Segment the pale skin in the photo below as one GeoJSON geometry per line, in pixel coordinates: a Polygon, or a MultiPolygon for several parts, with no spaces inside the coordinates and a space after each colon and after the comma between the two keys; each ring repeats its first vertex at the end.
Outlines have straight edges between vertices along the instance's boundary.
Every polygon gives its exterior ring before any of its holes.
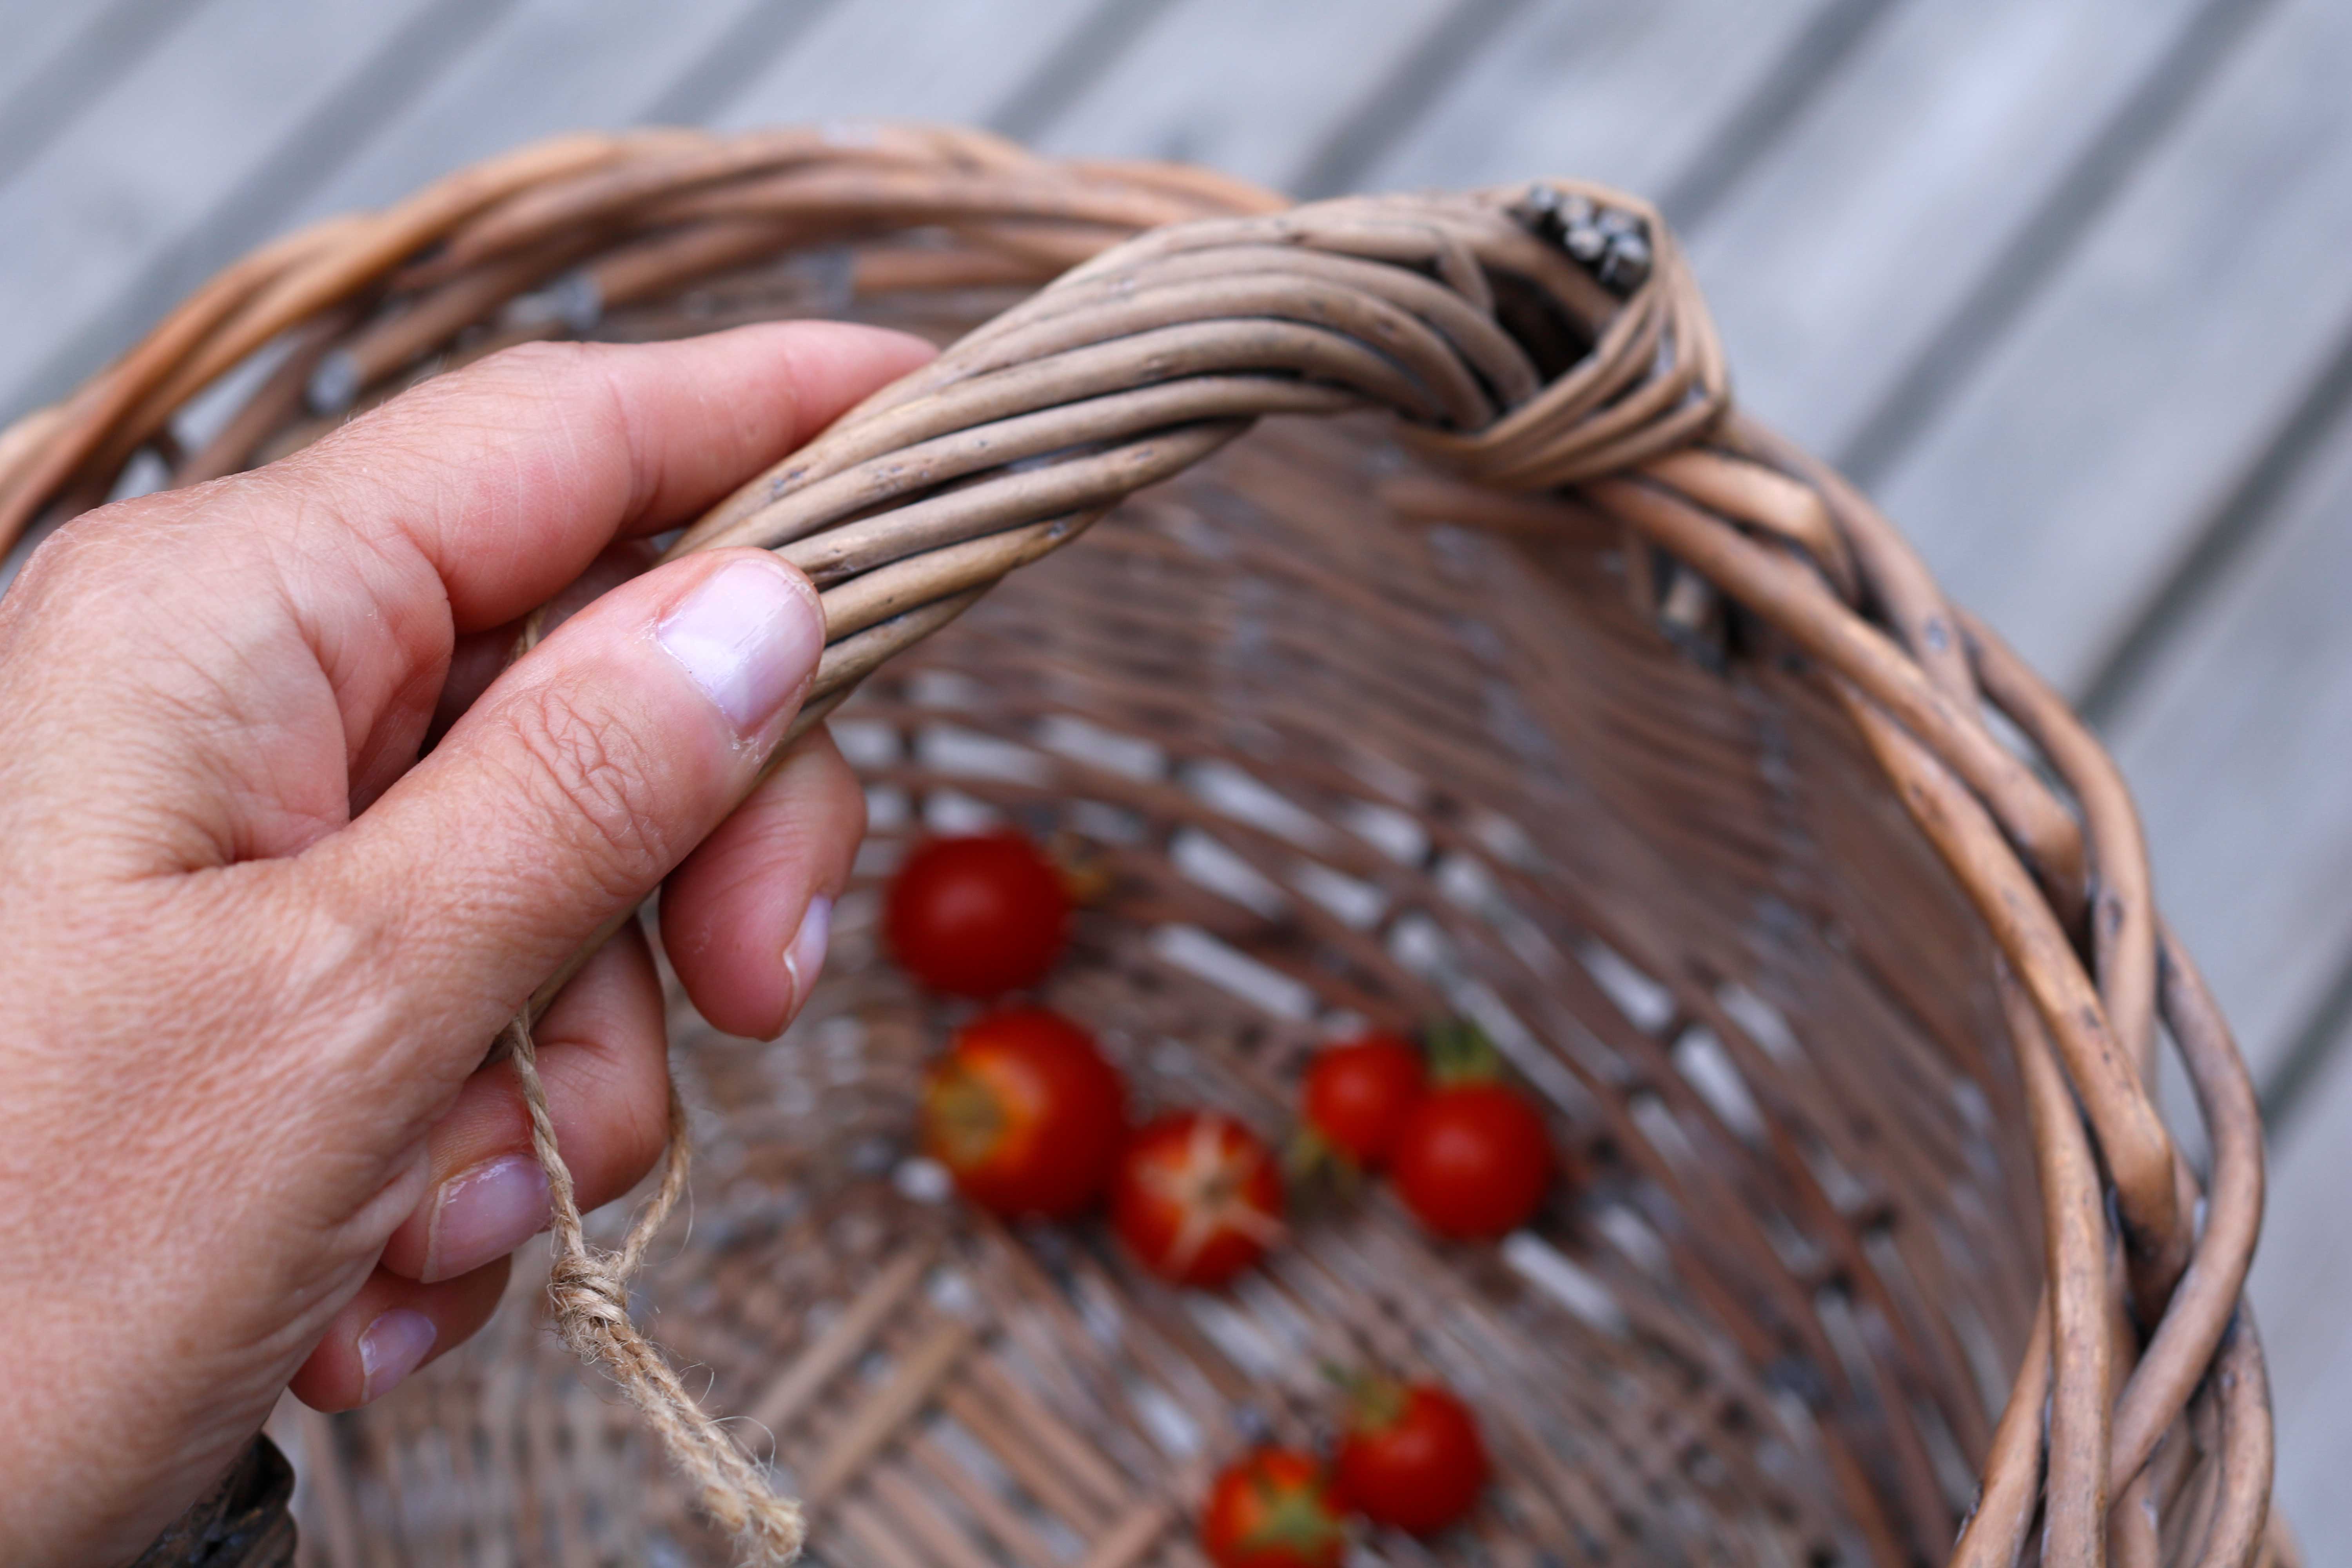
{"type": "MultiPolygon", "coordinates": [[[[769,1037],[790,1022],[823,960],[826,916],[864,827],[861,793],[821,730],[753,784],[797,709],[823,637],[813,588],[764,552],[709,552],[640,574],[649,536],[679,525],[929,353],[911,338],[804,322],[649,347],[531,346],[434,380],[270,468],[90,512],[44,543],[0,603],[0,1311],[12,1353],[0,1394],[0,1563],[109,1563],[131,1559],[226,1467],[286,1390],[324,1411],[362,1405],[478,1330],[496,1306],[515,1249],[547,1220],[511,1068],[482,1068],[485,1049],[537,985],[609,919],[657,891],[661,939],[693,1002],[722,1029],[769,1037]],[[558,595],[581,610],[501,675],[517,619],[558,595]]],[[[585,1208],[626,1194],[661,1152],[667,1079],[662,998],[646,942],[631,929],[583,969],[535,1031],[555,1126],[585,1208]]]]}

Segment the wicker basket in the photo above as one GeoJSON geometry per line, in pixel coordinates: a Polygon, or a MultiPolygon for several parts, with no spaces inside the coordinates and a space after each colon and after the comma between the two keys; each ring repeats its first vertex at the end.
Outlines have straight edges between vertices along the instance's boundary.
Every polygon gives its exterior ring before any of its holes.
{"type": "MultiPolygon", "coordinates": [[[[102,500],[135,457],[186,483],[267,460],[436,371],[530,337],[669,337],[754,317],[851,315],[961,341],[719,509],[680,542],[775,545],[824,585],[833,637],[817,700],[868,783],[875,823],[825,985],[782,1041],[722,1038],[680,1011],[677,1069],[694,1111],[698,1219],[643,1281],[642,1313],[813,1506],[813,1556],[843,1568],[1198,1564],[1188,1514],[1209,1470],[1247,1440],[1318,1436],[1328,1361],[1441,1373],[1485,1412],[1501,1479],[1474,1524],[1433,1546],[1374,1537],[1379,1562],[2247,1563],[2293,1558],[2267,1515],[2272,1434],[2259,1345],[2240,1299],[2262,1203],[2259,1123],[2242,1065],[2195,972],[2156,916],[2134,808],[2099,744],[1989,630],[1948,605],[1891,527],[1839,478],[1734,411],[1709,322],[1669,233],[1642,203],[1571,183],[1302,206],[1191,169],[1047,162],[970,132],[888,129],[565,138],[453,176],[392,211],[311,227],[224,272],[107,374],[0,437],[0,539],[102,500]],[[1146,1102],[1208,1102],[1278,1134],[1302,1058],[1335,1026],[1467,1015],[1498,1041],[1591,1174],[1499,1248],[1432,1244],[1379,1192],[1305,1214],[1291,1245],[1225,1294],[1178,1293],[1140,1274],[1089,1225],[1013,1233],[948,1200],[908,1149],[915,1074],[953,1019],[873,953],[873,885],[916,831],[994,818],[1067,839],[1108,872],[1048,1000],[1098,1030],[1146,1102]],[[2178,1049],[2200,1096],[2213,1169],[2191,1172],[2150,1099],[2159,1039],[2178,1049]]],[[[620,1403],[540,1331],[528,1280],[484,1339],[360,1414],[289,1425],[309,1536],[334,1564],[726,1561],[620,1403]]]]}

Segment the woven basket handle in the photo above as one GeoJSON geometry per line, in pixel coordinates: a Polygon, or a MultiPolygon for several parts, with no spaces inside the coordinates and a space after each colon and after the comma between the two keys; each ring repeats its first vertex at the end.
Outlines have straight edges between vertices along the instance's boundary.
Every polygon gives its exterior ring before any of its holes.
{"type": "Polygon", "coordinates": [[[1268,414],[1391,409],[1413,442],[1469,478],[1507,489],[1541,490],[1639,465],[1679,448],[1717,422],[1728,401],[1713,326],[1670,235],[1644,204],[1593,187],[1548,184],[1457,196],[1344,199],[1266,216],[1206,220],[1155,230],[1080,266],[846,416],[817,440],[742,487],[688,530],[673,550],[764,546],[807,572],[824,593],[829,646],[810,693],[811,721],[888,656],[942,626],[1003,574],[1065,544],[1133,491],[1191,467],[1268,414]]]}

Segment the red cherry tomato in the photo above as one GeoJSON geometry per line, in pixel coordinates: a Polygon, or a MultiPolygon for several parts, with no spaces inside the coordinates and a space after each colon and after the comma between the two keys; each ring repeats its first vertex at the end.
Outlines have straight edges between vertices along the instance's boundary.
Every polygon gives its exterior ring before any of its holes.
{"type": "Polygon", "coordinates": [[[1450,1391],[1433,1384],[1401,1385],[1382,1381],[1368,1384],[1357,1396],[1352,1422],[1335,1457],[1334,1489],[1344,1502],[1373,1521],[1420,1535],[1433,1534],[1469,1514],[1489,1478],[1489,1461],[1474,1415],[1450,1391]]]}
{"type": "Polygon", "coordinates": [[[1032,984],[1045,975],[1064,947],[1071,902],[1058,871],[1029,840],[1012,833],[932,839],[915,848],[890,885],[885,913],[886,941],[898,962],[928,985],[952,994],[985,998],[1032,984]]]}
{"type": "Polygon", "coordinates": [[[1439,1089],[1422,1101],[1408,1117],[1391,1155],[1391,1178],[1405,1205],[1433,1232],[1453,1239],[1492,1239],[1517,1227],[1533,1214],[1544,1196],[1554,1167],[1545,1124],[1523,1097],[1497,1082],[1472,1082],[1439,1089]]]}
{"type": "Polygon", "coordinates": [[[1302,1112],[1308,1129],[1328,1147],[1367,1170],[1385,1164],[1412,1109],[1426,1093],[1426,1073],[1421,1055],[1412,1046],[1389,1036],[1374,1035],[1321,1050],[1307,1071],[1302,1089],[1302,1112]]]}
{"type": "Polygon", "coordinates": [[[1221,1472],[1212,1485],[1202,1522],[1202,1547],[1218,1568],[1338,1568],[1346,1549],[1345,1524],[1314,1458],[1293,1450],[1261,1447],[1221,1472]]]}
{"type": "Polygon", "coordinates": [[[1238,1122],[1213,1112],[1185,1110],[1162,1116],[1139,1131],[1127,1145],[1113,1184],[1113,1224],[1126,1244],[1146,1268],[1176,1283],[1213,1289],[1255,1263],[1281,1235],[1284,1192],[1275,1157],[1264,1143],[1238,1122]]]}
{"type": "Polygon", "coordinates": [[[1125,1130],[1125,1085],[1084,1030],[1049,1011],[1024,1009],[995,1013],[966,1025],[926,1074],[920,1111],[925,1151],[946,1166],[966,1198],[1001,1215],[1066,1217],[1087,1206],[1101,1194],[1116,1165],[1125,1130]]]}

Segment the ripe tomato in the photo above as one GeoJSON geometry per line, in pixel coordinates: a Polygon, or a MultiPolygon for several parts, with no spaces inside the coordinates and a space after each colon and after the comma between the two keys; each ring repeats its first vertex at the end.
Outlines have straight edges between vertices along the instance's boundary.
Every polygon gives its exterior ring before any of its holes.
{"type": "Polygon", "coordinates": [[[1426,1073],[1420,1053],[1412,1046],[1391,1036],[1374,1035],[1321,1050],[1307,1071],[1302,1089],[1302,1113],[1310,1136],[1362,1169],[1377,1169],[1386,1163],[1412,1106],[1426,1093],[1426,1073]]]}
{"type": "Polygon", "coordinates": [[[1065,945],[1071,901],[1057,869],[1025,837],[1009,832],[933,839],[916,847],[890,885],[885,913],[886,941],[898,962],[929,986],[951,994],[986,998],[1034,984],[1046,973],[1065,945]]]}
{"type": "Polygon", "coordinates": [[[1255,1262],[1282,1234],[1283,1185],[1274,1155],[1262,1142],[1239,1123],[1213,1112],[1190,1110],[1163,1115],[1129,1140],[1113,1185],[1112,1215],[1118,1235],[1144,1266],[1175,1283],[1213,1289],[1255,1262]]]}
{"type": "Polygon", "coordinates": [[[1067,1217],[1099,1196],[1117,1163],[1125,1131],[1125,1085],[1085,1031],[1056,1015],[1034,1008],[997,1012],[966,1025],[927,1073],[920,1109],[925,1151],[946,1166],[966,1198],[999,1215],[1067,1217]]]}
{"type": "Polygon", "coordinates": [[[1433,1233],[1454,1239],[1490,1239],[1503,1235],[1528,1219],[1543,1199],[1553,1168],[1553,1155],[1543,1121],[1524,1098],[1498,1082],[1474,1081],[1435,1090],[1411,1111],[1391,1155],[1391,1179],[1407,1207],[1433,1233]]]}
{"type": "Polygon", "coordinates": [[[1375,1379],[1358,1387],[1350,1426],[1336,1455],[1334,1489],[1345,1503],[1374,1521],[1423,1536],[1443,1530],[1465,1517],[1474,1507],[1489,1476],[1489,1463],[1475,1417],[1463,1402],[1444,1387],[1433,1384],[1404,1385],[1375,1379]]]}
{"type": "Polygon", "coordinates": [[[1203,1546],[1217,1568],[1338,1568],[1346,1548],[1345,1525],[1315,1458],[1294,1450],[1261,1447],[1219,1473],[1212,1486],[1201,1525],[1203,1546]]]}

